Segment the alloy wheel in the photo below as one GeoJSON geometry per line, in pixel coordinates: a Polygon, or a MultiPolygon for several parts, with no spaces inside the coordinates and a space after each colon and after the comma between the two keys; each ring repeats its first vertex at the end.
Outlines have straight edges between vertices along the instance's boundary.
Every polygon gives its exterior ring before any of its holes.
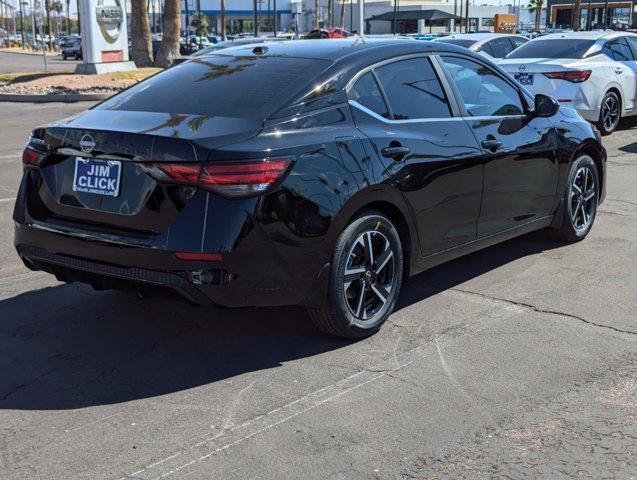
{"type": "Polygon", "coordinates": [[[346,262],[342,281],[346,302],[351,314],[359,320],[366,323],[373,323],[388,301],[395,286],[395,267],[394,260],[395,256],[392,245],[384,234],[376,230],[369,230],[360,234],[351,246],[346,262]]]}
{"type": "Polygon", "coordinates": [[[606,131],[611,133],[615,129],[619,121],[620,112],[619,111],[619,103],[617,97],[614,95],[608,95],[605,99],[602,108],[602,122],[606,131]]]}
{"type": "Polygon", "coordinates": [[[571,186],[571,219],[573,227],[578,231],[585,230],[592,220],[595,208],[596,194],[594,178],[593,173],[589,167],[585,166],[577,170],[571,186]]]}

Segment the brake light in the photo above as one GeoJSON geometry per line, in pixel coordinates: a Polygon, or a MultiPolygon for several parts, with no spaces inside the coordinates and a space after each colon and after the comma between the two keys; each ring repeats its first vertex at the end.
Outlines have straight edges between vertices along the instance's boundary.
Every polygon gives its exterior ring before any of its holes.
{"type": "Polygon", "coordinates": [[[165,163],[141,164],[140,167],[159,182],[178,184],[202,188],[228,198],[243,198],[263,194],[280,181],[284,176],[293,160],[293,157],[278,157],[236,161],[232,160],[216,162],[203,165],[197,164],[171,164],[165,163]]]}
{"type": "Polygon", "coordinates": [[[238,161],[227,161],[209,164],[203,167],[199,181],[199,186],[216,193],[227,198],[236,198],[257,195],[264,193],[279,181],[287,171],[292,161],[292,157],[280,157],[276,158],[238,161]]]}
{"type": "Polygon", "coordinates": [[[160,182],[164,182],[185,185],[196,186],[198,181],[202,166],[199,164],[166,164],[157,163],[153,164],[141,164],[140,167],[147,173],[160,182]]]}
{"type": "Polygon", "coordinates": [[[28,146],[23,150],[22,160],[23,166],[40,166],[41,163],[45,155],[43,153],[36,150],[28,146]]]}
{"type": "Polygon", "coordinates": [[[574,83],[580,83],[586,81],[590,76],[592,72],[591,70],[583,70],[579,71],[575,70],[568,70],[570,71],[548,72],[544,73],[545,76],[552,79],[559,79],[568,81],[574,83]]]}

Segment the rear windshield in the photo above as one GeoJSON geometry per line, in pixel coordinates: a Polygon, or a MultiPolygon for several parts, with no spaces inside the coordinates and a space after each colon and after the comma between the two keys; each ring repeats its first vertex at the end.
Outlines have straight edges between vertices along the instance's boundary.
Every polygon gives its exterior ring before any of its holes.
{"type": "Polygon", "coordinates": [[[462,39],[441,39],[440,42],[448,43],[456,45],[467,48],[471,47],[472,45],[476,43],[476,41],[474,40],[462,39]]]}
{"type": "Polygon", "coordinates": [[[109,99],[95,108],[100,109],[150,112],[263,119],[283,106],[289,99],[329,66],[330,62],[325,60],[268,56],[225,56],[219,55],[196,58],[173,67],[138,84],[109,99]]]}
{"type": "Polygon", "coordinates": [[[585,54],[593,45],[596,41],[577,39],[555,39],[551,40],[547,39],[539,39],[530,41],[521,46],[508,55],[506,58],[568,58],[579,59],[583,58],[585,54]]]}

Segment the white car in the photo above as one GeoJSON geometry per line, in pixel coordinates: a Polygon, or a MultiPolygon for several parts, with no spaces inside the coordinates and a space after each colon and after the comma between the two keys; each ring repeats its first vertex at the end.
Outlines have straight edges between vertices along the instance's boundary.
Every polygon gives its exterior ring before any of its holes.
{"type": "Polygon", "coordinates": [[[621,117],[637,114],[637,35],[625,32],[605,31],[591,31],[550,34],[530,41],[510,54],[497,64],[534,94],[541,93],[552,96],[564,105],[576,109],[582,117],[597,124],[602,134],[610,134],[616,129],[621,117]]]}
{"type": "Polygon", "coordinates": [[[498,59],[503,58],[522,45],[530,40],[520,35],[493,33],[468,33],[466,34],[455,34],[439,38],[433,41],[449,43],[461,46],[482,54],[489,58],[498,59]]]}

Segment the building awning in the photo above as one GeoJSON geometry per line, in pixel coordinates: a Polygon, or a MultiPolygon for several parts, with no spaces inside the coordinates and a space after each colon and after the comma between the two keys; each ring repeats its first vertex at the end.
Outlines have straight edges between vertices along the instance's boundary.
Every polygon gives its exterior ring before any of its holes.
{"type": "MultiPolygon", "coordinates": [[[[399,21],[412,20],[424,20],[429,21],[444,20],[448,20],[452,19],[456,20],[460,20],[460,17],[437,9],[430,9],[428,10],[399,10],[396,15],[396,19],[399,21]]],[[[394,11],[388,11],[388,12],[368,18],[364,21],[394,21],[394,11]]]]}

